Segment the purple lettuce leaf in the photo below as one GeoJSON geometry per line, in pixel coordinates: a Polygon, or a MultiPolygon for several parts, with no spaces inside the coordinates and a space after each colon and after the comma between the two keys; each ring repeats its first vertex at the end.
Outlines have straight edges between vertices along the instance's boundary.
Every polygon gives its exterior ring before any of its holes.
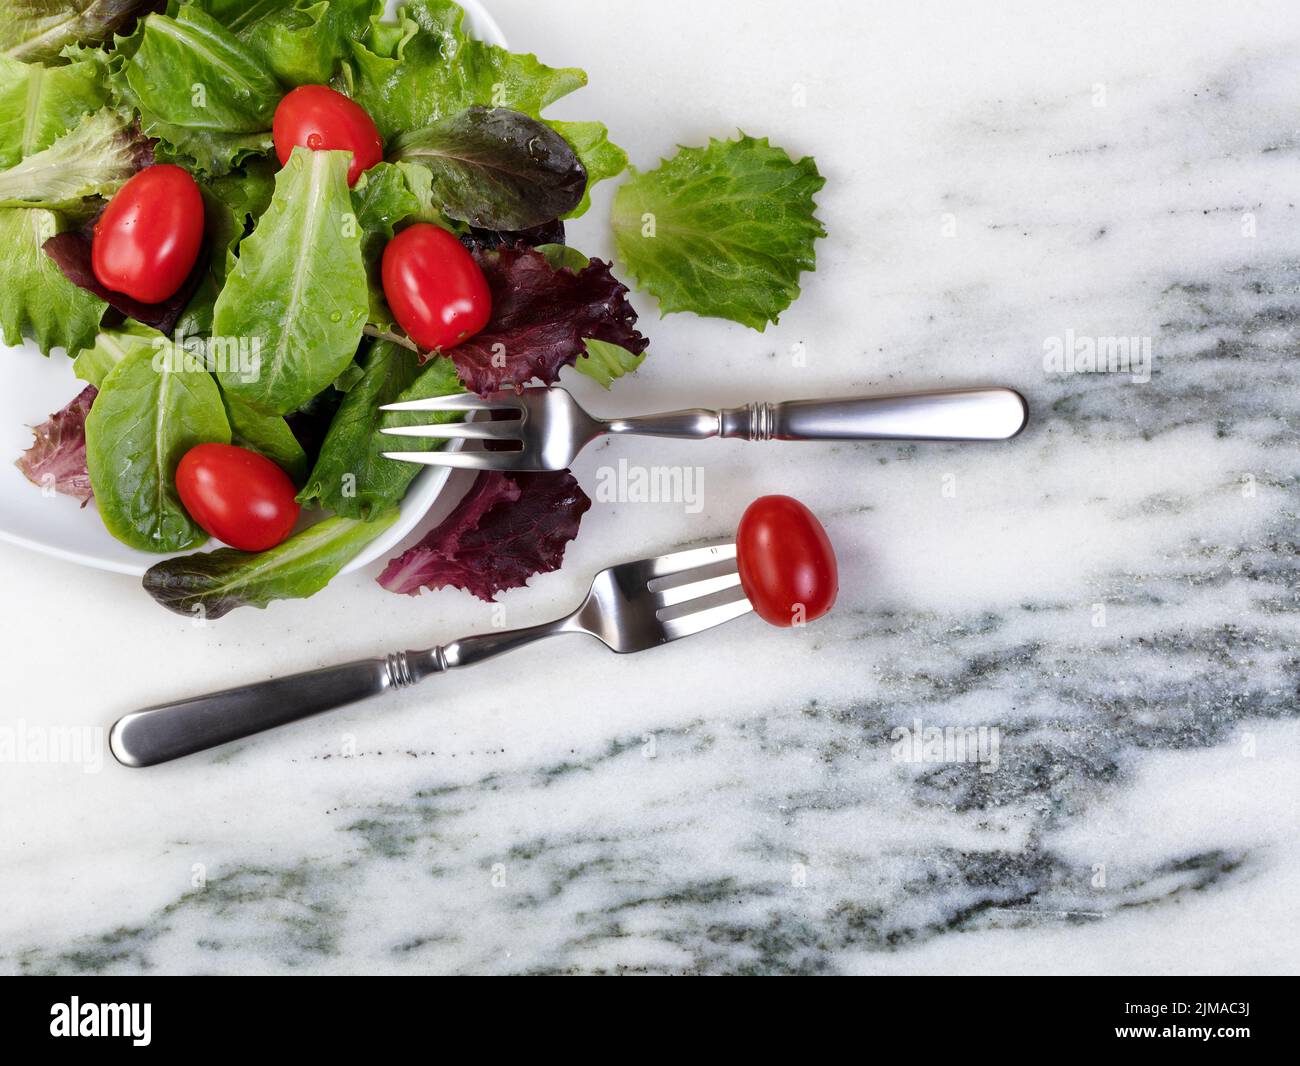
{"type": "Polygon", "coordinates": [[[532,576],[559,569],[567,543],[576,537],[582,516],[592,503],[569,472],[513,474],[489,471],[482,473],[464,499],[444,521],[417,544],[390,562],[378,580],[386,590],[414,596],[422,589],[459,588],[491,603],[501,591],[525,586],[532,576]]]}
{"type": "Polygon", "coordinates": [[[177,323],[206,274],[210,256],[210,242],[205,238],[192,271],[178,291],[166,300],[155,304],[146,304],[104,287],[94,275],[91,256],[92,243],[91,230],[93,223],[80,230],[69,230],[49,238],[43,245],[44,251],[58,266],[69,281],[110,304],[111,309],[104,323],[110,328],[122,320],[113,321],[112,311],[156,329],[170,337],[177,323]]]}
{"type": "Polygon", "coordinates": [[[93,493],[87,467],[85,421],[99,390],[89,384],[74,400],[40,426],[32,427],[35,439],[33,445],[16,461],[16,465],[29,480],[40,487],[51,483],[56,492],[79,499],[84,507],[92,497],[93,493]]]}
{"type": "Polygon", "coordinates": [[[548,386],[556,381],[561,370],[585,354],[586,337],[614,343],[638,355],[648,347],[649,340],[634,329],[638,315],[627,300],[628,288],[611,275],[609,263],[594,258],[580,271],[553,268],[541,252],[522,246],[503,246],[498,249],[473,253],[487,280],[493,299],[492,316],[485,330],[444,354],[453,360],[466,387],[482,396],[506,387],[521,388],[535,378],[548,386]]]}

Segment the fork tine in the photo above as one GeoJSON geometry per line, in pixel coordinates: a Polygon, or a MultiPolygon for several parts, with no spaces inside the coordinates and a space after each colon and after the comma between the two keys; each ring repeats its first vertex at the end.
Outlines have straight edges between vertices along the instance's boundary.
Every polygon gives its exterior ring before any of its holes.
{"type": "Polygon", "coordinates": [[[457,423],[410,426],[398,426],[381,429],[382,434],[399,437],[484,439],[513,440],[519,439],[522,422],[515,420],[510,421],[457,423]]]}
{"type": "Polygon", "coordinates": [[[646,576],[648,581],[673,575],[713,563],[718,563],[737,558],[735,542],[727,542],[683,551],[645,560],[646,576]]]}
{"type": "Polygon", "coordinates": [[[739,570],[733,569],[719,576],[707,578],[689,583],[675,586],[654,594],[656,607],[665,608],[685,604],[696,599],[733,588],[740,584],[739,570]]]}
{"type": "Polygon", "coordinates": [[[752,605],[741,588],[736,587],[729,597],[723,602],[692,613],[661,622],[666,638],[670,641],[696,634],[745,615],[753,610],[752,605]]]}
{"type": "Polygon", "coordinates": [[[489,411],[504,410],[521,411],[523,406],[516,401],[512,401],[508,395],[498,399],[485,399],[471,393],[460,393],[382,405],[379,410],[392,412],[409,411],[489,411]]]}
{"type": "Polygon", "coordinates": [[[425,452],[388,452],[382,453],[385,458],[429,466],[439,466],[477,471],[490,470],[512,471],[522,469],[520,461],[524,453],[519,451],[484,452],[480,451],[471,452],[463,451],[456,452],[429,451],[425,452]]]}

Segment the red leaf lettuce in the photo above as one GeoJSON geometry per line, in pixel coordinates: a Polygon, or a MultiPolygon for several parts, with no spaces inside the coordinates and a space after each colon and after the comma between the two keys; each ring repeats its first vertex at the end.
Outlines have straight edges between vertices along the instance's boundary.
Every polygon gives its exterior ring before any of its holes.
{"type": "Polygon", "coordinates": [[[38,485],[51,484],[56,492],[79,499],[84,507],[92,497],[93,493],[87,468],[85,422],[98,391],[94,386],[87,386],[74,400],[40,426],[32,427],[35,438],[33,445],[16,461],[16,465],[31,482],[38,485]]]}
{"type": "Polygon", "coordinates": [[[462,380],[468,389],[483,395],[508,387],[520,389],[535,377],[548,386],[556,381],[562,368],[571,365],[584,354],[586,337],[618,345],[640,355],[650,342],[635,329],[637,314],[626,298],[629,289],[611,275],[609,263],[594,258],[580,271],[553,268],[541,252],[522,246],[504,246],[494,250],[478,250],[473,253],[488,282],[493,301],[492,316],[485,330],[444,354],[453,359],[462,380]]]}
{"type": "Polygon", "coordinates": [[[531,576],[559,569],[567,543],[577,535],[581,517],[592,504],[570,472],[511,474],[489,471],[482,473],[462,501],[444,521],[417,544],[390,562],[378,580],[386,590],[414,596],[423,588],[457,587],[491,603],[501,591],[525,586],[531,576]]]}

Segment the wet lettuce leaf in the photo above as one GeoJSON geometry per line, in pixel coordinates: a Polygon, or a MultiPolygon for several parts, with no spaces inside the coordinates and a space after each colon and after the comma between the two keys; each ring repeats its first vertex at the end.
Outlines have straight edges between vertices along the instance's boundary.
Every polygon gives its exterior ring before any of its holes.
{"type": "Polygon", "coordinates": [[[39,63],[26,63],[0,55],[0,168],[13,166],[21,160],[46,148],[80,121],[82,117],[98,110],[106,103],[109,95],[101,64],[87,59],[55,67],[46,67],[39,63]]]}
{"type": "Polygon", "coordinates": [[[39,152],[29,155],[16,165],[0,173],[0,207],[37,207],[60,211],[70,217],[83,217],[94,213],[99,204],[92,197],[109,198],[132,176],[153,160],[152,145],[132,119],[106,108],[87,116],[73,129],[39,152]]]}
{"type": "MultiPolygon", "coordinates": [[[[472,38],[463,27],[463,11],[450,0],[414,0],[402,6],[400,22],[386,27],[377,25],[366,44],[353,44],[355,76],[354,97],[370,113],[387,141],[408,130],[416,130],[475,105],[513,109],[537,119],[548,105],[586,85],[587,75],[577,68],[551,68],[532,55],[515,54],[472,38]]],[[[600,123],[551,124],[565,137],[566,129],[578,139],[570,142],[581,159],[590,185],[622,172],[627,157],[608,143],[607,132],[600,123]]],[[[585,196],[573,214],[586,209],[585,196]]]]}
{"type": "Polygon", "coordinates": [[[0,20],[0,54],[21,60],[50,61],[57,59],[67,45],[94,45],[109,41],[115,33],[126,33],[137,16],[155,6],[158,0],[6,0],[0,20]]]}
{"type": "Polygon", "coordinates": [[[72,366],[77,377],[93,386],[99,387],[107,376],[129,355],[142,350],[157,351],[166,338],[161,332],[138,323],[128,321],[119,328],[101,331],[96,337],[93,345],[79,352],[72,366]]]}
{"type": "Polygon", "coordinates": [[[556,381],[562,368],[574,364],[586,351],[587,337],[622,346],[635,356],[646,350],[649,341],[635,329],[637,314],[626,298],[629,290],[612,275],[608,264],[595,258],[579,271],[554,268],[540,251],[520,246],[473,253],[485,276],[493,298],[492,316],[485,330],[449,351],[466,387],[483,395],[507,387],[521,388],[535,377],[548,386],[556,381]]]}
{"type": "Polygon", "coordinates": [[[266,414],[288,415],[330,385],[352,361],[368,317],[369,297],[358,226],[346,179],[350,152],[312,151],[299,147],[277,175],[273,200],[251,235],[243,240],[238,260],[215,304],[212,332],[224,338],[236,338],[258,348],[260,371],[252,381],[236,369],[216,372],[225,391],[266,414]]]}
{"type": "Polygon", "coordinates": [[[161,561],[144,574],[143,587],[159,604],[179,614],[217,619],[239,607],[265,607],[274,600],[310,597],[320,590],[371,541],[384,532],[399,516],[395,507],[366,523],[338,517],[329,518],[300,532],[274,548],[262,553],[247,553],[228,548],[161,561]]]}
{"type": "Polygon", "coordinates": [[[657,297],[663,313],[682,311],[730,319],[763,332],[800,294],[800,272],[815,270],[815,240],[826,235],[816,216],[814,196],[825,184],[811,156],[796,162],[784,151],[765,140],[742,135],[737,141],[712,140],[705,148],[685,148],[653,170],[635,174],[615,192],[612,221],[618,255],[641,287],[657,297]]]}
{"type": "Polygon", "coordinates": [[[432,173],[432,201],[449,217],[489,230],[524,230],[547,223],[572,211],[582,201],[587,185],[586,171],[567,141],[547,125],[520,112],[476,106],[397,137],[390,150],[389,159],[420,164],[432,173]]]}
{"type": "Polygon", "coordinates": [[[384,6],[383,0],[211,0],[197,0],[196,5],[212,16],[254,52],[274,75],[288,87],[328,83],[338,71],[341,63],[351,57],[350,41],[362,41],[368,30],[371,17],[381,14],[384,6]]]}
{"type": "MultiPolygon", "coordinates": [[[[379,406],[463,391],[454,367],[448,359],[435,358],[421,370],[417,354],[394,343],[378,342],[369,349],[363,364],[363,377],[348,390],[329,429],[314,468],[298,498],[301,503],[314,504],[349,518],[366,520],[400,502],[419,469],[416,465],[384,458],[382,452],[394,450],[394,439],[381,435],[379,429],[399,425],[434,424],[458,420],[459,414],[431,412],[381,412],[379,406]]],[[[435,449],[441,441],[422,442],[435,449]]]]}
{"type": "Polygon", "coordinates": [[[189,4],[180,7],[174,17],[156,13],[145,19],[136,38],[129,42],[130,57],[111,80],[122,101],[139,110],[143,131],[164,141],[163,157],[174,157],[210,174],[221,175],[248,156],[271,149],[271,121],[285,89],[267,69],[261,56],[199,7],[189,4]]]}
{"type": "Polygon", "coordinates": [[[0,246],[5,252],[0,258],[0,333],[7,345],[20,345],[25,335],[33,338],[45,355],[53,348],[62,347],[72,356],[92,343],[108,305],[105,301],[73,284],[43,250],[46,241],[62,231],[66,224],[58,214],[40,209],[0,208],[0,246]]]}
{"type": "Polygon", "coordinates": [[[160,553],[179,551],[201,544],[208,536],[187,514],[177,494],[174,477],[178,463],[187,451],[201,443],[230,443],[230,429],[217,386],[207,371],[187,368],[174,351],[141,349],[129,353],[105,378],[86,422],[88,467],[100,515],[111,535],[133,548],[160,553]]]}
{"type": "Polygon", "coordinates": [[[32,483],[79,500],[83,506],[92,498],[93,492],[87,468],[85,422],[98,390],[89,384],[74,400],[39,426],[33,427],[34,442],[15,463],[19,469],[32,483]]]}
{"type": "Polygon", "coordinates": [[[567,545],[577,534],[582,516],[592,503],[569,472],[518,474],[484,471],[452,513],[417,544],[390,562],[378,580],[387,590],[408,595],[449,586],[462,589],[488,602],[507,589],[524,587],[532,576],[559,569],[567,545]]]}

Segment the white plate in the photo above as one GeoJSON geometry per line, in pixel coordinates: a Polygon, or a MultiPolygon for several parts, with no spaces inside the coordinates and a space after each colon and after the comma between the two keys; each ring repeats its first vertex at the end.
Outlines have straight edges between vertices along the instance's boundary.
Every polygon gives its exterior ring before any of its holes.
{"type": "MultiPolygon", "coordinates": [[[[59,350],[44,358],[32,342],[19,347],[0,347],[0,479],[0,539],[80,565],[139,576],[164,556],[134,550],[113,538],[100,521],[93,502],[83,510],[76,501],[64,496],[46,496],[22,475],[13,462],[33,442],[30,427],[41,423],[72,400],[85,386],[72,373],[72,361],[59,350]]],[[[430,466],[418,475],[400,506],[400,519],[342,570],[343,574],[356,570],[392,552],[421,521],[447,483],[450,471],[430,466]]],[[[507,42],[498,25],[477,0],[461,0],[471,30],[481,39],[506,48],[507,42]]]]}

